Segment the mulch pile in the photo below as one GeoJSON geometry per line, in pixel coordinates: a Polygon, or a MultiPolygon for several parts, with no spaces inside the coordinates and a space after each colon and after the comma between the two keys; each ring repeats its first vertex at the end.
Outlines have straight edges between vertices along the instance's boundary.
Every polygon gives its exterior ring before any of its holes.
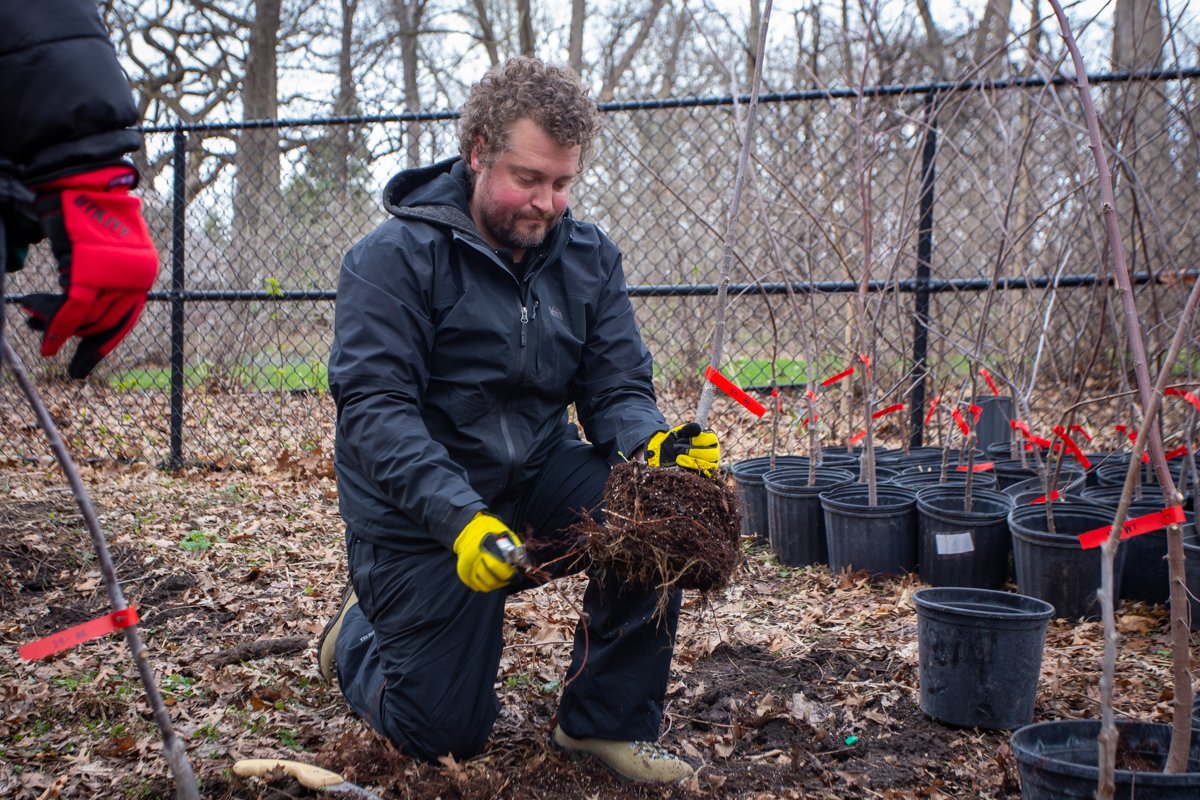
{"type": "Polygon", "coordinates": [[[635,584],[710,592],[727,586],[740,559],[740,514],[736,491],[721,478],[708,478],[680,468],[654,468],[638,461],[616,465],[609,476],[605,493],[605,524],[599,524],[587,516],[576,528],[585,539],[585,549],[593,562],[635,584]]]}

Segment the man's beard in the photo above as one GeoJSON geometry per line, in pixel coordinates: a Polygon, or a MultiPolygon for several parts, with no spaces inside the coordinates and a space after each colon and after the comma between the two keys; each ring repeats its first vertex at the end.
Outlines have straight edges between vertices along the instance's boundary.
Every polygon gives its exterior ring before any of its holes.
{"type": "Polygon", "coordinates": [[[491,238],[509,248],[516,249],[531,249],[540,245],[549,231],[553,229],[562,217],[562,213],[549,218],[543,217],[532,218],[525,214],[513,213],[500,220],[495,219],[484,210],[483,221],[491,238]],[[533,219],[545,223],[541,231],[521,232],[517,223],[524,221],[532,221],[533,219]]]}

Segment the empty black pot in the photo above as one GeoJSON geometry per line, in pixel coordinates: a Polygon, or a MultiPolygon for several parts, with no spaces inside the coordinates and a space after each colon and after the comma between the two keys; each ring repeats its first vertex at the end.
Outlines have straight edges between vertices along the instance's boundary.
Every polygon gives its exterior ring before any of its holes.
{"type": "Polygon", "coordinates": [[[1048,622],[1054,610],[1047,602],[1018,594],[964,587],[921,588],[912,594],[918,617],[920,708],[935,720],[958,726],[1004,729],[1026,725],[1032,720],[1048,622]]]}
{"type": "Polygon", "coordinates": [[[989,446],[1010,444],[1013,430],[1010,424],[1013,418],[1013,400],[1011,396],[998,395],[976,396],[975,403],[981,410],[979,418],[975,425],[977,447],[986,450],[989,446]]]}

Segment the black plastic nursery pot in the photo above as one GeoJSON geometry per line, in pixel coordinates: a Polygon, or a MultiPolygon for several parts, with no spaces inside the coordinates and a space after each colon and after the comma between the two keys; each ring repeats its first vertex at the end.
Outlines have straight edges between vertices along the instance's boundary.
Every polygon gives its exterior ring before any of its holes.
{"type": "Polygon", "coordinates": [[[818,466],[810,486],[808,468],[786,468],[773,470],[765,474],[764,479],[767,495],[770,550],[781,564],[797,567],[828,563],[828,557],[824,518],[819,496],[824,491],[852,484],[857,479],[853,472],[843,468],[818,466]]]}
{"type": "Polygon", "coordinates": [[[808,466],[808,457],[781,455],[775,457],[775,467],[772,466],[770,457],[756,457],[745,459],[734,464],[730,471],[735,481],[741,514],[743,536],[752,537],[755,544],[769,544],[769,535],[767,499],[763,476],[769,470],[786,466],[808,466]]]}
{"type": "Polygon", "coordinates": [[[918,546],[919,575],[922,581],[936,587],[970,587],[984,589],[1002,589],[1008,578],[1011,547],[1011,538],[1007,519],[1013,500],[1003,493],[985,489],[973,489],[971,511],[965,511],[965,487],[936,486],[923,489],[917,492],[918,546]]]}
{"type": "MultiPolygon", "coordinates": [[[[892,451],[877,458],[877,464],[903,470],[910,467],[923,466],[927,468],[934,466],[940,467],[944,457],[944,449],[940,447],[912,447],[908,453],[901,451],[892,451]]],[[[961,454],[956,450],[952,450],[947,459],[951,470],[959,463],[965,463],[966,456],[961,454]]],[[[976,449],[974,461],[977,463],[989,460],[982,450],[976,449]]]]}
{"type": "MultiPolygon", "coordinates": [[[[1101,465],[1096,468],[1097,485],[1104,486],[1123,486],[1128,468],[1128,456],[1123,461],[1101,465]]],[[[1139,467],[1140,475],[1140,482],[1148,485],[1147,490],[1152,492],[1157,490],[1158,484],[1156,473],[1152,464],[1143,462],[1139,467]]],[[[1168,463],[1168,468],[1176,484],[1180,481],[1184,465],[1183,460],[1174,460],[1168,463]]],[[[1189,477],[1191,472],[1189,467],[1189,477]]]]}
{"type": "MultiPolygon", "coordinates": [[[[1057,616],[1069,618],[1099,618],[1100,608],[1097,592],[1101,583],[1101,547],[1083,549],[1078,539],[1080,534],[1112,523],[1112,510],[1088,503],[1058,502],[1051,504],[1056,533],[1049,533],[1046,504],[1017,506],[1009,513],[1009,525],[1013,538],[1014,568],[1019,592],[1044,600],[1055,607],[1057,616]]],[[[1119,547],[1114,566],[1115,589],[1118,594],[1127,550],[1119,547]]]]}
{"type": "MultiPolygon", "coordinates": [[[[860,461],[864,450],[861,446],[849,448],[842,446],[820,448],[822,459],[822,464],[826,464],[825,458],[831,456],[838,458],[850,458],[856,461],[860,461]]],[[[891,448],[876,446],[873,451],[877,460],[882,457],[886,457],[894,452],[891,448]]]]}
{"type": "MultiPolygon", "coordinates": [[[[1028,725],[1017,730],[1010,736],[1010,747],[1017,760],[1023,800],[1058,800],[1062,798],[1094,798],[1099,783],[1098,740],[1101,724],[1099,720],[1057,720],[1028,725]]],[[[1167,724],[1126,721],[1117,721],[1118,740],[1117,765],[1136,764],[1144,768],[1136,770],[1117,769],[1114,776],[1116,800],[1194,800],[1200,796],[1200,738],[1192,737],[1187,771],[1182,773],[1162,773],[1170,743],[1171,726],[1167,724]]]]}
{"type": "Polygon", "coordinates": [[[1018,459],[996,457],[991,459],[993,464],[992,473],[996,476],[998,488],[1002,490],[1018,482],[1038,477],[1038,472],[1035,466],[1030,462],[1024,464],[1018,459]]]}
{"type": "Polygon", "coordinates": [[[866,570],[874,577],[911,572],[917,564],[915,492],[908,488],[887,484],[877,484],[877,505],[869,506],[869,488],[861,483],[823,492],[819,497],[824,514],[829,564],[832,571],[851,570],[866,570]]]}
{"type": "MultiPolygon", "coordinates": [[[[938,468],[926,469],[924,465],[902,469],[900,474],[891,479],[891,483],[913,489],[915,491],[934,486],[965,486],[967,478],[966,472],[949,471],[942,477],[938,468]]],[[[996,477],[988,472],[980,472],[974,474],[972,483],[974,487],[985,489],[994,489],[996,485],[996,477]]]]}
{"type": "MultiPolygon", "coordinates": [[[[1185,558],[1186,582],[1189,596],[1190,620],[1189,626],[1191,631],[1200,631],[1200,541],[1194,540],[1184,543],[1185,558]]],[[[1197,709],[1200,710],[1200,696],[1197,700],[1197,709]]]]}
{"type": "Polygon", "coordinates": [[[912,596],[918,615],[920,709],[931,718],[950,725],[1006,730],[1027,724],[1032,720],[1048,622],[1055,609],[1046,602],[1019,594],[966,587],[936,587],[916,590],[912,596]]]}
{"type": "MultiPolygon", "coordinates": [[[[1041,477],[1023,479],[1000,490],[1016,499],[1020,495],[1029,495],[1029,499],[1046,495],[1045,483],[1041,477]]],[[[1082,475],[1074,473],[1068,476],[1068,480],[1060,481],[1056,488],[1061,496],[1071,496],[1078,501],[1082,497],[1081,492],[1085,485],[1085,481],[1082,475]]]]}
{"type": "Polygon", "coordinates": [[[976,396],[974,403],[981,409],[979,417],[975,425],[977,447],[986,451],[988,447],[995,445],[1009,445],[1013,431],[1010,424],[1013,418],[1013,400],[1011,396],[1001,395],[976,396]]]}

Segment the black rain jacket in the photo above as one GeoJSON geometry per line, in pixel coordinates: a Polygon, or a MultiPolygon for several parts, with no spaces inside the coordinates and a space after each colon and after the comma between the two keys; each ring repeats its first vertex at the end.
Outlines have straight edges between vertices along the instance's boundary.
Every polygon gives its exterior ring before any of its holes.
{"type": "Polygon", "coordinates": [[[464,164],[455,158],[395,175],[384,190],[384,205],[394,216],[354,246],[344,258],[339,279],[329,379],[337,410],[335,458],[341,514],[352,532],[376,544],[402,546],[435,540],[449,547],[477,511],[510,508],[556,444],[579,435],[566,413],[572,402],[588,440],[606,454],[629,454],[666,426],[655,403],[650,357],[636,326],[617,248],[598,228],[565,215],[539,248],[529,251],[523,280],[487,245],[470,217],[464,164]]]}
{"type": "MultiPolygon", "coordinates": [[[[127,79],[121,68],[93,0],[37,0],[33,2],[0,1],[0,106],[5,114],[0,126],[0,212],[8,243],[32,243],[44,237],[33,209],[34,195],[28,185],[120,161],[120,157],[141,147],[143,134],[130,128],[140,119],[127,79]]],[[[19,269],[20,261],[7,259],[1,272],[19,269]]],[[[7,246],[3,255],[12,255],[7,246]]]]}
{"type": "Polygon", "coordinates": [[[130,128],[140,120],[127,78],[123,72],[93,0],[37,0],[33,2],[0,2],[0,105],[6,117],[0,127],[0,175],[31,184],[94,165],[111,164],[124,154],[141,148],[142,134],[130,128]]]}

